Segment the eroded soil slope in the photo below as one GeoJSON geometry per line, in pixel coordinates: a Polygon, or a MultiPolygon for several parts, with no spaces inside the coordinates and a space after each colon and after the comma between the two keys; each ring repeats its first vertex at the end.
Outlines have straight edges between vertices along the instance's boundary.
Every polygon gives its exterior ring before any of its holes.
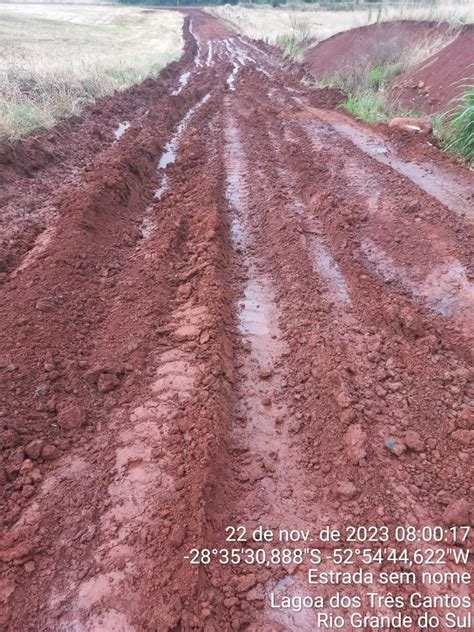
{"type": "Polygon", "coordinates": [[[389,89],[391,98],[395,104],[400,104],[408,111],[430,114],[445,112],[454,106],[453,101],[464,93],[466,85],[471,84],[474,73],[474,29],[471,25],[461,28],[427,22],[399,21],[369,25],[340,33],[320,43],[309,50],[305,60],[305,66],[317,82],[333,78],[338,74],[346,77],[359,76],[372,68],[395,62],[399,59],[410,58],[423,53],[427,58],[393,79],[389,89]],[[440,49],[436,53],[429,54],[435,43],[440,49]]]}
{"type": "Polygon", "coordinates": [[[384,136],[370,134],[346,117],[321,108],[273,52],[235,35],[208,15],[191,10],[185,23],[186,53],[157,80],[127,93],[90,109],[83,122],[64,126],[25,145],[18,156],[4,154],[2,274],[0,292],[1,450],[1,624],[6,631],[315,630],[314,613],[271,610],[269,593],[298,595],[307,590],[305,565],[191,565],[185,557],[193,547],[224,547],[226,526],[316,529],[323,525],[448,525],[473,522],[468,501],[472,492],[472,335],[474,296],[472,280],[472,178],[467,170],[448,171],[444,163],[407,163],[384,136]]]}
{"type": "Polygon", "coordinates": [[[438,52],[405,73],[394,81],[392,87],[393,97],[415,111],[421,110],[428,113],[445,112],[457,106],[457,100],[465,91],[467,86],[472,85],[474,80],[474,26],[470,25],[463,28],[452,41],[438,52]]]}

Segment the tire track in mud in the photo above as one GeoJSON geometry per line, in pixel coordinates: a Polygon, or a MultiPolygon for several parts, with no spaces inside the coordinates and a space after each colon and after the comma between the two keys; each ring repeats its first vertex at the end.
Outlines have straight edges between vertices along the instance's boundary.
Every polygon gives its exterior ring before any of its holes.
{"type": "Polygon", "coordinates": [[[186,66],[193,60],[196,45],[188,30],[189,18],[185,18],[184,26],[185,42],[183,57],[179,63],[173,62],[164,69],[157,80],[146,80],[141,86],[134,86],[122,93],[107,97],[87,107],[77,120],[60,123],[51,130],[45,131],[22,140],[13,147],[7,144],[0,147],[0,204],[2,211],[0,222],[2,237],[0,244],[0,285],[6,281],[10,273],[19,265],[29,265],[29,261],[44,250],[45,243],[49,243],[58,219],[63,213],[61,190],[65,187],[81,186],[81,181],[91,170],[94,162],[113,145],[121,142],[128,130],[140,128],[151,110],[157,110],[162,99],[168,97],[178,77],[181,64],[186,66]]]}
{"type": "MultiPolygon", "coordinates": [[[[393,388],[393,396],[387,395],[383,388],[379,384],[381,379],[384,380],[388,376],[380,378],[380,366],[372,368],[369,363],[365,363],[364,367],[359,366],[361,363],[361,358],[366,356],[376,356],[378,347],[383,339],[387,337],[387,332],[374,330],[372,334],[376,334],[373,338],[372,344],[367,342],[367,332],[364,332],[365,324],[356,321],[351,317],[346,314],[342,317],[337,308],[335,316],[337,320],[341,319],[341,325],[338,329],[337,335],[342,341],[346,339],[344,343],[344,370],[345,376],[341,380],[341,391],[333,391],[338,405],[344,409],[341,417],[342,425],[350,424],[348,428],[345,438],[350,440],[350,437],[360,437],[361,432],[367,438],[365,430],[361,431],[361,426],[357,419],[354,420],[353,413],[347,414],[356,402],[358,402],[355,407],[358,408],[362,402],[369,404],[373,399],[374,394],[377,393],[383,406],[380,411],[367,409],[362,409],[365,416],[372,418],[375,411],[379,416],[382,412],[384,418],[397,418],[397,425],[387,429],[387,424],[385,420],[380,425],[380,445],[383,445],[384,438],[392,432],[400,432],[400,428],[408,428],[411,432],[411,428],[402,422],[410,413],[399,406],[401,402],[400,397],[397,393],[400,386],[404,389],[401,382],[396,382],[396,376],[390,370],[392,381],[390,380],[389,386],[392,384],[398,388],[393,388]],[[363,374],[365,382],[363,389],[358,392],[358,389],[347,392],[345,386],[350,385],[351,379],[350,374],[356,374],[360,372],[363,374]],[[372,372],[372,380],[367,385],[367,378],[372,372]],[[355,352],[351,352],[351,344],[354,349],[355,352]],[[387,409],[387,402],[390,407],[387,409]],[[358,343],[354,344],[357,339],[358,343]]],[[[255,213],[255,217],[262,217],[262,220],[265,225],[266,231],[260,235],[259,243],[266,244],[266,250],[269,247],[268,238],[273,239],[275,235],[289,224],[291,220],[291,210],[290,217],[281,217],[281,209],[284,208],[283,196],[277,193],[275,202],[271,203],[273,190],[268,190],[268,182],[273,187],[276,179],[270,175],[269,166],[269,157],[275,155],[275,148],[270,146],[265,146],[261,131],[266,126],[263,120],[255,121],[255,126],[252,131],[252,127],[247,116],[241,120],[239,128],[245,129],[250,139],[250,145],[252,148],[259,147],[253,153],[252,164],[256,165],[252,178],[252,187],[256,200],[260,200],[265,201],[264,205],[256,203],[253,207],[254,212],[258,208],[259,213],[255,213]],[[278,219],[280,223],[283,219],[283,225],[279,228],[273,225],[267,211],[267,216],[265,219],[265,211],[267,207],[279,214],[278,219]],[[263,186],[260,188],[258,182],[260,173],[262,173],[261,165],[265,165],[264,171],[265,177],[263,186]],[[259,142],[255,144],[256,129],[260,130],[259,137],[259,142]],[[265,180],[267,183],[265,187],[265,180]]],[[[384,491],[380,501],[384,500],[383,496],[390,496],[393,494],[396,499],[398,512],[390,517],[385,513],[384,521],[390,523],[393,519],[393,524],[397,524],[404,519],[407,512],[410,518],[414,523],[425,524],[432,523],[432,517],[429,516],[420,505],[418,497],[420,492],[412,483],[410,486],[410,480],[413,476],[413,471],[419,469],[411,465],[405,473],[393,469],[393,467],[388,470],[390,478],[385,479],[387,486],[384,491]],[[392,488],[392,494],[389,493],[392,488]],[[395,481],[393,478],[395,474],[395,481]]],[[[318,237],[316,243],[316,248],[319,248],[319,260],[316,268],[319,273],[323,272],[325,284],[332,286],[332,294],[333,302],[338,303],[340,300],[341,278],[334,263],[330,262],[329,266],[330,270],[330,274],[328,276],[328,253],[325,249],[321,252],[321,241],[318,237]],[[335,288],[334,283],[335,278],[338,280],[335,288]]],[[[299,214],[301,213],[301,202],[298,200],[293,191],[289,190],[289,200],[288,207],[299,214]]],[[[314,220],[308,227],[303,225],[302,231],[310,234],[310,239],[314,240],[312,233],[316,233],[320,232],[317,227],[317,219],[315,224],[314,220]]],[[[374,506],[372,511],[377,510],[379,516],[383,516],[386,511],[393,513],[393,508],[388,509],[385,502],[385,508],[382,504],[377,507],[374,506]]],[[[336,488],[336,495],[340,495],[344,496],[344,493],[350,488],[351,493],[357,491],[343,482],[339,488],[339,494],[336,488]]],[[[298,262],[298,266],[302,266],[302,260],[301,255],[296,252],[291,256],[286,257],[287,261],[298,262]]],[[[287,173],[284,172],[284,168],[281,166],[276,167],[276,171],[281,179],[288,185],[287,173]]],[[[251,96],[247,94],[247,100],[243,109],[246,110],[252,109],[251,100],[258,91],[254,91],[251,96]]],[[[334,327],[337,322],[333,321],[330,326],[325,338],[326,344],[328,339],[334,336],[334,327]]],[[[384,465],[386,468],[385,458],[380,465],[376,462],[374,465],[375,471],[380,471],[384,472],[384,465]],[[377,469],[382,466],[381,470],[377,469]]],[[[277,250],[272,252],[273,261],[277,261],[279,257],[279,253],[285,249],[280,247],[280,251],[277,250]]],[[[429,368],[425,365],[423,369],[427,377],[432,372],[433,367],[429,368]]],[[[281,269],[274,275],[281,280],[285,275],[281,269]]],[[[360,520],[361,508],[355,505],[356,515],[360,520]]],[[[330,351],[331,355],[337,356],[337,347],[341,343],[337,343],[337,346],[330,351]]],[[[366,487],[363,501],[367,502],[367,496],[371,496],[366,487]]],[[[307,240],[305,235],[302,235],[305,250],[307,250],[307,240]]],[[[296,313],[290,320],[290,322],[298,322],[298,317],[296,313]]],[[[398,364],[393,362],[393,358],[389,358],[392,370],[398,364]]],[[[253,112],[262,111],[262,108],[256,105],[253,112]]],[[[285,158],[292,152],[287,150],[282,153],[285,158]]],[[[377,431],[375,427],[372,430],[372,442],[377,431]]],[[[284,296],[288,294],[288,288],[292,286],[290,282],[284,292],[284,296]]],[[[437,476],[436,469],[436,464],[432,469],[434,474],[437,476]]],[[[325,446],[326,457],[328,457],[328,445],[325,446]]],[[[302,285],[301,277],[295,284],[302,285]]],[[[297,351],[292,351],[292,357],[297,356],[297,351]]],[[[375,488],[373,497],[377,498],[377,491],[375,488]]],[[[439,473],[444,477],[445,473],[442,469],[439,473]]],[[[449,406],[445,413],[450,414],[449,406]]],[[[330,487],[326,479],[326,488],[330,487]]],[[[344,298],[347,299],[347,295],[344,291],[344,298]]],[[[268,122],[273,119],[266,117],[268,122]]],[[[457,480],[457,474],[455,474],[454,480],[457,480]]],[[[359,476],[358,474],[354,480],[358,480],[359,476]]],[[[282,268],[289,268],[288,264],[282,268]]],[[[410,312],[407,312],[406,316],[410,316],[410,312]]],[[[340,442],[344,446],[344,439],[340,442]]],[[[302,287],[299,287],[300,295],[302,287]]],[[[320,328],[322,324],[320,320],[319,324],[320,328]]],[[[325,369],[330,373],[331,369],[325,369]]],[[[352,384],[352,388],[357,385],[352,384]]],[[[363,483],[368,483],[367,479],[363,483]]],[[[437,379],[441,378],[438,374],[437,379]]],[[[420,417],[421,409],[418,414],[420,417]]],[[[313,250],[315,245],[313,241],[313,250]]],[[[319,356],[315,354],[314,358],[319,356]]],[[[375,360],[371,358],[372,363],[375,360]]],[[[306,155],[310,155],[309,151],[306,155]]],[[[401,363],[401,367],[405,366],[401,363]]],[[[332,309],[329,303],[330,310],[332,309]]],[[[453,459],[451,462],[454,465],[453,459]]]]}
{"type": "Polygon", "coordinates": [[[453,213],[457,213],[463,216],[467,215],[472,220],[472,205],[469,200],[471,195],[471,187],[468,179],[460,172],[457,178],[445,178],[444,169],[433,165],[407,162],[398,158],[391,143],[373,133],[350,124],[343,116],[315,109],[315,113],[321,121],[325,121],[343,137],[347,139],[363,152],[378,162],[389,167],[394,172],[400,174],[410,180],[418,187],[436,199],[453,213]]]}
{"type": "MultiPolygon", "coordinates": [[[[423,207],[417,200],[415,195],[398,194],[397,176],[392,174],[384,174],[384,178],[374,170],[370,160],[347,159],[343,148],[339,146],[331,151],[332,176],[335,182],[341,182],[347,192],[352,191],[367,208],[365,231],[371,230],[373,238],[362,237],[360,245],[361,254],[370,272],[381,276],[386,283],[395,284],[411,293],[412,298],[431,308],[434,312],[457,320],[460,327],[469,337],[473,324],[472,319],[474,295],[474,286],[469,279],[470,274],[466,268],[472,263],[468,248],[462,248],[459,260],[451,254],[459,241],[459,224],[438,204],[427,197],[427,203],[423,207]],[[430,204],[442,213],[444,223],[440,223],[430,204]],[[387,175],[391,178],[392,187],[387,186],[387,175]],[[413,251],[417,256],[417,263],[413,266],[413,251]],[[413,220],[417,226],[417,232],[412,230],[413,220]],[[400,263],[396,264],[392,257],[396,257],[400,263]]],[[[303,121],[301,125],[306,132],[314,152],[333,145],[328,127],[317,122],[309,124],[303,121]]],[[[411,184],[412,194],[417,190],[411,184]]]]}
{"type": "MultiPolygon", "coordinates": [[[[149,624],[159,626],[169,619],[181,619],[180,593],[188,600],[192,573],[187,565],[180,564],[181,556],[173,560],[173,547],[179,548],[186,532],[181,525],[187,525],[193,536],[202,539],[199,518],[208,460],[206,441],[212,442],[218,427],[203,435],[203,428],[216,416],[213,409],[206,413],[203,393],[213,394],[213,384],[202,381],[211,369],[220,375],[219,362],[210,365],[208,347],[221,347],[219,339],[222,312],[215,313],[214,301],[209,301],[214,314],[207,314],[206,303],[195,299],[202,294],[204,302],[211,293],[207,286],[219,286],[214,279],[218,266],[212,255],[217,258],[221,246],[213,247],[219,227],[212,215],[217,185],[210,181],[207,209],[199,167],[192,159],[178,165],[186,170],[187,178],[183,179],[176,170],[169,176],[174,190],[165,194],[159,204],[159,226],[164,232],[142,244],[120,281],[122,289],[104,326],[106,335],[94,357],[96,367],[116,366],[132,353],[144,354],[146,363],[144,378],[154,375],[149,394],[138,404],[124,407],[130,400],[122,393],[120,405],[109,396],[109,418],[101,427],[102,432],[86,452],[110,454],[107,438],[113,436],[116,449],[101,473],[86,454],[71,455],[67,462],[77,462],[77,466],[63,465],[56,477],[56,482],[78,475],[75,499],[79,506],[93,506],[96,513],[93,527],[80,542],[92,541],[88,555],[82,549],[64,557],[63,572],[56,567],[54,574],[54,588],[49,604],[62,629],[94,630],[103,626],[128,630],[142,629],[149,624]],[[169,275],[176,292],[176,307],[161,325],[153,327],[150,315],[161,315],[171,296],[161,279],[157,295],[154,291],[145,305],[140,297],[148,295],[159,269],[158,280],[169,275]],[[194,172],[204,211],[193,220],[192,184],[189,180],[194,172]],[[96,497],[88,499],[89,489],[82,489],[80,480],[86,472],[93,482],[104,480],[105,490],[95,489],[96,497]],[[180,580],[178,571],[169,576],[169,585],[163,584],[166,572],[156,570],[161,564],[168,569],[181,566],[184,577],[180,580]],[[180,197],[184,216],[175,218],[174,208],[180,197]],[[127,314],[121,302],[135,304],[135,310],[127,314]],[[152,331],[161,353],[150,347],[152,331]],[[121,331],[125,338],[118,343],[116,331],[121,331]],[[161,589],[149,579],[158,576],[161,589]],[[215,342],[209,336],[214,324],[215,342]],[[147,277],[137,283],[141,271],[147,277]],[[195,432],[186,430],[189,423],[195,432]],[[143,552],[150,548],[148,559],[143,552]],[[112,349],[118,357],[112,360],[112,349]],[[185,458],[190,449],[194,455],[185,458]],[[101,349],[107,364],[100,357],[101,349]]],[[[53,515],[61,524],[61,546],[77,538],[73,526],[63,522],[69,515],[57,511],[58,497],[49,486],[42,511],[44,522],[51,522],[53,515]]],[[[131,363],[135,368],[121,390],[132,391],[141,374],[136,357],[131,363]]],[[[203,146],[195,141],[196,151],[212,160],[215,152],[207,142],[203,146]]],[[[199,117],[199,130],[205,128],[205,111],[199,117]]],[[[30,586],[28,597],[32,602],[34,593],[30,586]]]]}
{"type": "MultiPolygon", "coordinates": [[[[305,513],[303,493],[305,485],[298,467],[288,470],[288,464],[297,461],[296,447],[291,440],[288,428],[299,421],[290,416],[284,394],[283,382],[286,378],[285,358],[288,352],[279,327],[280,318],[271,281],[258,269],[257,250],[250,226],[252,186],[244,150],[239,137],[239,126],[231,115],[226,115],[225,130],[227,165],[227,194],[234,247],[243,259],[243,274],[247,278],[238,310],[238,329],[242,338],[243,350],[237,357],[239,383],[238,400],[234,413],[233,443],[239,455],[235,468],[238,481],[242,484],[235,495],[239,499],[227,524],[243,525],[249,533],[261,526],[265,528],[306,530],[311,526],[305,513]]],[[[269,575],[266,582],[251,572],[241,578],[236,578],[236,585],[247,589],[244,597],[249,603],[263,601],[265,605],[265,622],[275,620],[284,625],[298,625],[298,616],[287,613],[277,616],[272,614],[267,605],[269,592],[286,593],[289,586],[290,594],[301,594],[305,581],[298,575],[291,577],[285,574],[278,582],[269,575]]],[[[255,616],[248,622],[257,620],[255,616]]]]}
{"type": "MultiPolygon", "coordinates": [[[[235,37],[205,13],[189,11],[191,23],[185,56],[174,68],[166,95],[92,162],[91,170],[60,192],[62,210],[57,229],[49,233],[7,282],[2,364],[7,400],[3,415],[5,537],[0,540],[0,596],[6,602],[5,629],[160,631],[315,629],[315,612],[271,608],[271,599],[333,593],[331,586],[307,587],[305,564],[195,566],[185,558],[193,547],[225,547],[225,526],[234,525],[317,531],[320,526],[438,524],[455,500],[469,498],[471,374],[467,327],[460,327],[469,308],[468,238],[464,222],[386,166],[378,165],[303,105],[306,94],[272,50],[235,37]],[[400,223],[409,234],[411,253],[402,252],[388,237],[400,223]],[[384,444],[391,436],[404,445],[403,455],[395,456],[384,444]],[[451,313],[433,314],[430,305],[446,299],[451,313]],[[429,281],[442,270],[445,290],[429,281]],[[410,196],[418,206],[413,212],[404,210],[410,196]]],[[[312,546],[329,553],[327,543],[311,542],[312,546]]],[[[347,592],[358,595],[366,589],[353,585],[347,592]]],[[[324,560],[319,571],[337,570],[324,560]]]]}
{"type": "MultiPolygon", "coordinates": [[[[107,580],[112,579],[116,582],[120,579],[121,573],[114,572],[107,574],[99,574],[94,576],[94,579],[84,582],[84,586],[81,586],[75,607],[76,611],[73,616],[78,615],[79,619],[73,619],[74,625],[81,629],[79,622],[80,618],[90,619],[89,625],[93,628],[97,623],[91,613],[93,609],[97,607],[97,600],[103,601],[107,596],[111,588],[118,593],[116,584],[107,588],[107,580]]],[[[110,392],[117,388],[120,376],[122,370],[117,371],[115,364],[110,367],[108,362],[98,367],[100,369],[94,369],[94,374],[92,377],[93,382],[99,390],[99,392],[105,394],[110,392]]],[[[33,518],[31,521],[29,516],[22,523],[20,522],[16,534],[11,534],[5,541],[3,545],[9,546],[8,542],[13,542],[21,534],[20,539],[26,540],[30,539],[28,551],[24,551],[22,555],[31,555],[31,550],[36,550],[38,545],[31,543],[38,540],[38,523],[33,518]],[[32,535],[36,530],[36,535],[33,539],[32,535]]],[[[71,430],[79,427],[76,422],[80,425],[85,417],[85,412],[76,406],[72,406],[68,411],[70,419],[69,421],[70,425],[66,426],[62,426],[62,428],[71,430]]],[[[132,285],[132,281],[123,281],[123,274],[122,276],[121,301],[120,296],[116,296],[114,300],[116,305],[122,301],[122,309],[132,300],[130,295],[132,286],[135,289],[136,284],[132,285]]],[[[117,345],[117,336],[116,332],[122,330],[123,324],[119,321],[123,320],[124,312],[122,311],[119,315],[117,330],[112,325],[112,335],[109,341],[109,345],[105,347],[105,354],[110,356],[111,352],[117,345]]],[[[67,588],[61,599],[55,594],[52,603],[56,612],[60,612],[65,608],[64,604],[64,600],[72,602],[71,587],[66,584],[67,588]]],[[[136,139],[130,139],[130,135],[128,138],[124,138],[122,142],[110,151],[120,155],[128,155],[129,164],[133,164],[133,159],[131,156],[130,147],[127,143],[136,139]]],[[[51,495],[51,499],[47,504],[52,513],[56,514],[55,519],[60,519],[60,523],[63,522],[62,517],[67,518],[62,512],[57,512],[56,497],[52,494],[49,486],[46,486],[45,492],[47,496],[51,495]]],[[[100,475],[98,471],[96,478],[91,477],[94,483],[93,488],[93,492],[99,498],[104,497],[104,503],[108,493],[101,492],[97,487],[97,483],[106,480],[110,476],[107,470],[100,475]]],[[[117,461],[117,470],[116,475],[118,478],[122,477],[123,484],[127,490],[127,483],[128,478],[123,471],[124,464],[119,461],[123,458],[123,454],[117,461]]],[[[81,506],[95,506],[96,502],[94,497],[87,496],[91,493],[87,488],[84,492],[83,502],[77,502],[81,506]]],[[[142,132],[137,145],[137,155],[147,155],[144,151],[146,145],[143,141],[147,136],[142,132]]],[[[129,182],[125,181],[126,193],[124,199],[128,201],[133,200],[136,205],[136,197],[134,201],[133,188],[130,187],[129,182]]],[[[121,625],[121,615],[111,610],[109,614],[111,618],[111,624],[121,625]]],[[[113,289],[115,285],[115,279],[111,279],[109,274],[106,273],[102,278],[112,289],[111,295],[117,294],[113,289]]],[[[114,408],[115,402],[112,395],[109,395],[105,397],[111,401],[105,403],[105,408],[104,412],[109,413],[110,410],[114,408]]],[[[186,106],[184,102],[178,104],[177,108],[175,103],[173,108],[174,112],[173,116],[176,117],[183,111],[186,106]]],[[[34,601],[35,586],[30,586],[25,596],[32,604],[34,601]]],[[[90,570],[88,568],[80,570],[81,576],[89,574],[94,567],[100,563],[96,558],[92,563],[90,570]]],[[[79,456],[77,474],[80,478],[84,475],[83,460],[79,456]]],[[[77,534],[70,532],[70,528],[63,528],[64,534],[69,534],[71,542],[77,540],[77,534]]],[[[105,187],[100,194],[100,203],[105,205],[104,194],[111,183],[106,181],[105,187]]],[[[108,323],[105,314],[101,319],[96,321],[107,331],[108,323]]],[[[94,449],[92,453],[102,452],[107,453],[106,444],[102,444],[94,449]]],[[[44,575],[51,575],[51,570],[47,571],[48,563],[46,561],[46,568],[43,568],[43,584],[42,589],[46,588],[46,583],[44,579],[44,575]]],[[[135,330],[137,321],[136,314],[131,314],[131,331],[135,330]]],[[[133,369],[124,369],[123,372],[124,377],[127,378],[124,382],[133,382],[133,378],[129,380],[130,375],[128,375],[130,370],[133,372],[133,369]]],[[[68,471],[63,475],[61,473],[58,479],[64,481],[69,478],[67,473],[70,469],[67,465],[64,469],[68,471]]],[[[49,520],[46,516],[47,512],[43,505],[42,510],[43,514],[42,521],[46,523],[51,522],[51,517],[49,520]]],[[[137,344],[135,339],[126,351],[130,352],[136,350],[137,344]]],[[[90,364],[82,360],[77,368],[79,368],[79,372],[90,364]]],[[[149,145],[149,155],[147,159],[156,154],[156,149],[152,149],[153,145],[149,145]]],[[[111,223],[104,222],[101,235],[105,232],[103,229],[110,230],[111,223]]],[[[56,569],[54,581],[56,585],[60,577],[59,569],[56,569]]],[[[43,284],[42,291],[45,287],[44,281],[44,277],[48,275],[44,268],[40,271],[43,277],[43,284]]],[[[81,241],[76,239],[75,248],[80,250],[82,246],[81,241]]],[[[112,156],[107,156],[101,164],[105,165],[110,162],[112,156]]],[[[142,325],[148,322],[147,314],[142,314],[142,325]]],[[[16,594],[17,603],[21,604],[20,590],[16,594]]],[[[167,112],[165,107],[161,114],[166,121],[167,112]]],[[[69,445],[63,439],[61,448],[65,449],[69,445]]],[[[59,359],[55,353],[55,368],[60,363],[59,359]]],[[[91,528],[90,538],[94,538],[95,527],[91,528]]],[[[95,176],[100,178],[101,168],[99,164],[98,171],[95,176]]],[[[140,164],[140,160],[135,160],[135,165],[143,165],[143,158],[140,164]]],[[[102,295],[101,299],[103,302],[106,288],[102,288],[102,295]]],[[[61,490],[64,494],[64,485],[66,488],[70,487],[68,483],[63,483],[63,489],[61,490]]],[[[67,539],[61,540],[60,546],[65,546],[67,539]]],[[[88,543],[89,535],[80,541],[88,543]]],[[[69,227],[62,229],[65,235],[70,228],[69,227]]],[[[123,535],[122,540],[127,538],[129,534],[127,532],[123,535]]],[[[127,244],[129,246],[133,245],[133,240],[129,240],[127,244]]],[[[78,572],[75,569],[72,573],[73,576],[77,576],[78,572]]],[[[78,500],[77,491],[76,489],[75,497],[76,503],[78,500]]],[[[119,545],[114,546],[114,555],[119,545]]],[[[91,415],[89,410],[89,425],[91,422],[91,415]]],[[[115,227],[116,231],[118,226],[120,230],[120,222],[115,227]]],[[[155,308],[160,306],[159,299],[155,308]]],[[[54,550],[54,546],[49,542],[50,547],[54,550]]],[[[187,98],[192,98],[193,91],[187,98]]],[[[36,477],[37,484],[41,477],[36,477]]],[[[53,554],[53,559],[60,559],[53,554]]],[[[106,272],[113,270],[113,268],[108,268],[106,272]]],[[[78,219],[81,220],[81,213],[79,213],[78,219]]],[[[205,88],[200,89],[202,95],[205,88]]],[[[86,458],[85,462],[89,467],[90,463],[88,463],[86,458]]],[[[44,311],[51,312],[53,308],[44,311]]],[[[111,492],[111,495],[118,495],[114,492],[111,492]]],[[[126,252],[122,249],[122,256],[126,252]]],[[[64,339],[62,339],[61,344],[64,345],[64,339]]],[[[84,296],[84,287],[81,288],[84,296]]],[[[39,444],[39,449],[41,452],[41,444],[39,444]]],[[[53,449],[58,453],[57,447],[53,449]]],[[[88,266],[92,263],[89,259],[88,266]]],[[[147,434],[142,430],[142,435],[147,434]]],[[[77,391],[75,391],[76,399],[77,399],[77,391]]],[[[143,441],[143,435],[139,440],[143,441]]],[[[95,470],[94,464],[91,470],[95,470]]],[[[94,212],[94,208],[92,205],[92,212],[94,212]]],[[[97,229],[97,222],[94,228],[97,229]]],[[[24,274],[29,274],[26,270],[24,274]]],[[[139,495],[139,500],[143,500],[139,495]]],[[[174,221],[170,226],[173,227],[174,221]]],[[[90,468],[85,467],[86,471],[90,468]]],[[[113,482],[110,486],[113,488],[113,482]]],[[[122,492],[122,497],[124,496],[124,492],[122,492]]],[[[142,270],[143,269],[143,260],[142,262],[142,270]]],[[[138,265],[137,261],[134,266],[138,265]]],[[[56,314],[54,319],[57,320],[56,314]]],[[[148,481],[147,486],[151,483],[148,481]]],[[[146,257],[146,253],[142,255],[146,257]]],[[[152,259],[156,258],[152,255],[152,259]]],[[[21,606],[17,609],[21,610],[21,606]]],[[[154,181],[151,178],[150,182],[154,181]]],[[[49,256],[48,251],[46,256],[49,256]]],[[[36,516],[37,520],[40,517],[36,516]]],[[[63,500],[61,497],[61,504],[63,500]]],[[[20,280],[23,281],[24,277],[20,280]]],[[[39,474],[38,470],[35,471],[39,474]]],[[[48,625],[45,621],[47,627],[48,625]]]]}

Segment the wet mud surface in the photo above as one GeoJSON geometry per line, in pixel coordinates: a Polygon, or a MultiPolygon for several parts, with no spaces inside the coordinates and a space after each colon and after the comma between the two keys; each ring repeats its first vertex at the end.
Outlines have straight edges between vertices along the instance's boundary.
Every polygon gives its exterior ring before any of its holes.
{"type": "Polygon", "coordinates": [[[473,174],[443,161],[411,163],[384,136],[371,137],[365,128],[345,122],[301,86],[291,68],[269,47],[241,38],[201,11],[187,11],[185,54],[156,80],[95,106],[83,119],[26,142],[14,152],[2,151],[2,226],[0,306],[1,452],[0,626],[7,631],[140,631],[315,630],[314,613],[272,610],[268,595],[302,596],[308,592],[305,565],[192,565],[185,557],[193,547],[224,548],[226,525],[316,530],[323,525],[451,525],[472,494],[472,331],[473,319],[472,200],[466,188],[473,174]],[[404,447],[397,456],[389,447],[395,441],[404,447]]]}

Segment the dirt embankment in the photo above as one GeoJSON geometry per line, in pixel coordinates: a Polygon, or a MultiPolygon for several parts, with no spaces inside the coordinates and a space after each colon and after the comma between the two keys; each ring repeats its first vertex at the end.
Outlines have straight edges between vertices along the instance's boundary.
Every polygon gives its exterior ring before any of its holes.
{"type": "Polygon", "coordinates": [[[464,93],[466,85],[474,85],[474,26],[465,26],[454,40],[437,53],[408,71],[393,82],[391,89],[394,98],[415,111],[420,110],[430,114],[447,111],[456,105],[455,99],[464,93]]]}
{"type": "Polygon", "coordinates": [[[355,67],[371,67],[390,56],[396,55],[407,47],[432,36],[437,36],[446,31],[446,27],[439,26],[424,22],[398,21],[396,22],[385,22],[352,29],[335,35],[320,43],[308,51],[305,61],[309,66],[311,72],[317,81],[338,72],[342,73],[355,67]]]}
{"type": "Polygon", "coordinates": [[[393,59],[414,47],[428,47],[431,39],[446,38],[446,45],[438,52],[395,79],[390,89],[393,98],[410,110],[421,111],[429,114],[446,111],[453,99],[463,93],[465,84],[471,82],[474,72],[474,27],[468,26],[459,31],[453,30],[447,25],[422,22],[401,21],[370,25],[350,30],[336,35],[320,43],[309,51],[305,61],[310,72],[317,81],[338,73],[344,74],[359,73],[361,69],[373,67],[382,64],[388,59],[393,59]],[[454,41],[450,41],[450,33],[454,37],[454,41]]]}

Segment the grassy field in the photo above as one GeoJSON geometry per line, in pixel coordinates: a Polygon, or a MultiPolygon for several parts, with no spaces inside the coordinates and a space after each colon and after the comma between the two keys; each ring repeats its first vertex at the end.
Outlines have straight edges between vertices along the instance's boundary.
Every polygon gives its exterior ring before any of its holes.
{"type": "Polygon", "coordinates": [[[427,20],[437,22],[447,22],[455,26],[474,22],[474,2],[470,0],[454,0],[440,1],[428,6],[400,5],[396,7],[385,5],[376,6],[350,11],[320,10],[314,5],[289,4],[276,8],[266,5],[231,6],[227,5],[209,8],[210,12],[220,17],[240,32],[249,37],[263,40],[280,47],[290,56],[301,59],[307,47],[343,31],[381,21],[390,21],[402,19],[419,20],[427,20]]]}
{"type": "Polygon", "coordinates": [[[37,129],[50,127],[63,118],[78,114],[85,104],[158,74],[162,67],[180,56],[183,44],[181,31],[183,16],[175,12],[145,10],[139,7],[29,4],[1,4],[0,12],[0,140],[15,140],[37,129]]]}
{"type": "MultiPolygon", "coordinates": [[[[352,12],[346,11],[327,11],[310,8],[306,9],[298,5],[273,8],[269,5],[241,6],[224,5],[206,9],[225,21],[241,33],[251,38],[265,41],[278,46],[284,49],[288,47],[288,42],[293,38],[299,43],[320,41],[342,31],[361,25],[358,23],[359,17],[352,12]]],[[[287,50],[288,54],[298,57],[298,54],[294,55],[295,51],[287,50]]]]}

